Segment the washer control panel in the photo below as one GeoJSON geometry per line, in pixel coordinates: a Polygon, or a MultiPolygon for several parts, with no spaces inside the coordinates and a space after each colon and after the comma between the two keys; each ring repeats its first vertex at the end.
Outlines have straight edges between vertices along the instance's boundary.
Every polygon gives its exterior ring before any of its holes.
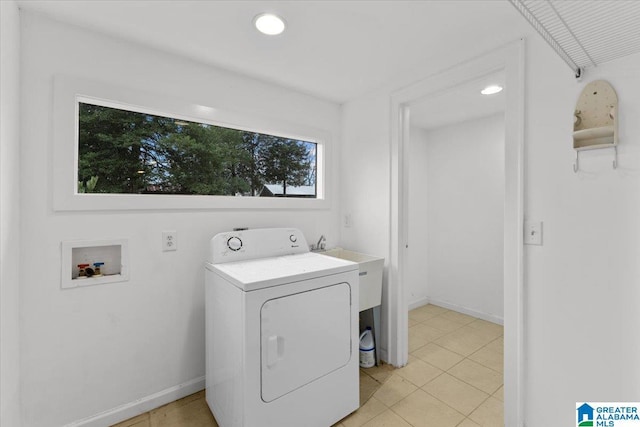
{"type": "Polygon", "coordinates": [[[208,262],[213,263],[220,263],[295,254],[309,252],[305,237],[300,230],[291,228],[266,228],[264,229],[250,229],[220,233],[213,237],[210,242],[208,262]]]}

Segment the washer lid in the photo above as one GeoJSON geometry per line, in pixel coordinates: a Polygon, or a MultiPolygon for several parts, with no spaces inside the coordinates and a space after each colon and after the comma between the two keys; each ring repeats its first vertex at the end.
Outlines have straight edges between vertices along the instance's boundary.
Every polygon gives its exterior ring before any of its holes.
{"type": "Polygon", "coordinates": [[[358,264],[348,261],[316,253],[308,253],[225,263],[221,264],[207,264],[207,268],[223,277],[244,291],[250,291],[333,274],[349,271],[358,270],[358,264]]]}

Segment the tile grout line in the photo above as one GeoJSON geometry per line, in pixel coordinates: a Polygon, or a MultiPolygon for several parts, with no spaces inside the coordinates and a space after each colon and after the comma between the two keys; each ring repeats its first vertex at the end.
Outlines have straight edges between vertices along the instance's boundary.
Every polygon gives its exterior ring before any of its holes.
{"type": "MultiPolygon", "coordinates": [[[[436,340],[444,337],[462,328],[462,327],[469,325],[468,324],[460,327],[452,331],[446,333],[442,336],[428,342],[409,353],[412,354],[429,344],[432,344],[465,358],[469,358],[471,356],[499,339],[504,337],[504,334],[499,335],[468,355],[461,354],[453,350],[447,348],[435,342],[436,340]]],[[[503,373],[472,359],[470,360],[479,364],[498,373],[503,373]]],[[[428,319],[418,324],[422,324],[426,322],[431,319],[428,319]]],[[[490,349],[488,350],[494,353],[498,353],[500,352],[495,352],[490,349]]],[[[418,359],[422,359],[416,356],[418,359]]]]}
{"type": "MultiPolygon", "coordinates": [[[[427,345],[432,344],[437,346],[445,350],[455,354],[463,358],[462,360],[456,363],[449,368],[444,371],[447,372],[452,368],[460,363],[466,359],[467,359],[484,367],[491,370],[497,373],[502,374],[504,373],[487,366],[480,362],[470,358],[474,354],[483,349],[494,341],[495,341],[503,336],[500,336],[481,347],[477,350],[472,353],[468,356],[461,354],[440,345],[434,342],[428,342],[424,345],[415,350],[411,353],[408,354],[412,355],[417,351],[421,349],[427,345]]],[[[426,363],[430,363],[423,359],[418,356],[413,356],[426,363]]],[[[431,365],[439,369],[443,369],[433,365],[431,365]]]]}
{"type": "MultiPolygon", "coordinates": [[[[431,397],[437,400],[444,405],[455,412],[463,416],[463,420],[468,417],[462,413],[449,405],[445,402],[420,387],[418,388],[393,405],[394,406],[410,396],[420,390],[427,394],[431,397]]],[[[392,411],[410,425],[415,427],[410,421],[406,419],[400,414],[395,411],[392,407],[387,407],[392,411]]],[[[474,408],[474,410],[476,409],[478,408],[474,408]]]]}
{"type": "MultiPolygon", "coordinates": [[[[453,375],[448,373],[447,371],[443,371],[438,377],[436,377],[425,384],[425,386],[446,373],[447,374],[480,392],[487,395],[487,397],[471,411],[470,414],[476,410],[487,400],[491,397],[493,397],[493,393],[489,393],[474,386],[453,375]]],[[[423,388],[424,386],[418,388],[438,400],[452,409],[460,413],[460,412],[439,398],[423,388]]],[[[461,414],[468,418],[468,415],[461,414]]],[[[500,386],[499,388],[495,391],[499,390],[500,386]]]]}
{"type": "MultiPolygon", "coordinates": [[[[453,365],[447,369],[442,370],[442,373],[435,377],[419,388],[448,407],[464,416],[464,418],[456,425],[459,425],[467,419],[474,423],[476,422],[468,416],[473,413],[491,398],[501,400],[494,396],[504,385],[504,381],[497,389],[490,393],[486,392],[456,376],[449,372],[453,368],[466,360],[475,363],[500,375],[504,375],[504,373],[496,370],[482,363],[470,358],[475,354],[484,349],[491,344],[505,336],[502,333],[468,355],[463,355],[438,344],[434,340],[426,343],[412,352],[413,353],[429,344],[432,344],[463,358],[463,359],[453,365]],[[468,415],[462,414],[442,400],[422,388],[444,374],[446,373],[457,380],[487,395],[468,415]]],[[[438,339],[450,334],[475,321],[475,320],[446,333],[442,337],[436,338],[438,339]]],[[[415,326],[428,323],[429,320],[438,316],[436,316],[417,323],[415,326]]],[[[418,359],[432,366],[428,361],[424,360],[417,356],[413,356],[418,359]]],[[[487,350],[493,353],[500,353],[489,349],[487,350]]],[[[433,328],[438,329],[435,325],[433,328]]]]}
{"type": "Polygon", "coordinates": [[[504,378],[502,382],[502,383],[497,389],[490,393],[480,389],[472,384],[469,383],[463,379],[456,376],[451,373],[448,371],[466,360],[476,363],[494,372],[500,374],[504,375],[503,374],[490,368],[483,365],[471,359],[465,358],[451,367],[450,369],[445,372],[447,373],[453,377],[466,384],[470,386],[491,396],[504,385],[504,378]]]}
{"type": "MultiPolygon", "coordinates": [[[[422,389],[425,393],[439,401],[451,409],[462,415],[463,415],[464,418],[468,418],[468,415],[463,414],[463,413],[456,409],[452,407],[447,403],[442,400],[441,399],[425,390],[422,389]]],[[[481,404],[474,408],[470,413],[471,413],[477,409],[477,408],[487,399],[483,400],[481,404]]]]}

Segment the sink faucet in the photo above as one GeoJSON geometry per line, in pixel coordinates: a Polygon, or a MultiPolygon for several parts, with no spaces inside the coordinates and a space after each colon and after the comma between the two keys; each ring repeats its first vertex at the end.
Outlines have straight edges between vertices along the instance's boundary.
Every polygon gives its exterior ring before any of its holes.
{"type": "Polygon", "coordinates": [[[325,244],[326,240],[324,235],[321,235],[317,243],[315,248],[318,250],[324,250],[325,248],[325,244]]]}

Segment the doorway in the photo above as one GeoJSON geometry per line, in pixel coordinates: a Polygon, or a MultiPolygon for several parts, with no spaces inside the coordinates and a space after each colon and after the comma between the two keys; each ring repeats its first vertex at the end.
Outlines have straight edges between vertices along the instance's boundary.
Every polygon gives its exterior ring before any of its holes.
{"type": "Polygon", "coordinates": [[[409,365],[434,366],[443,373],[423,386],[423,390],[465,416],[471,425],[503,425],[503,342],[504,176],[504,91],[483,95],[480,91],[488,87],[504,87],[504,70],[476,79],[444,92],[409,103],[409,135],[406,140],[407,206],[407,242],[404,273],[409,313],[408,328],[409,365]]]}
{"type": "Polygon", "coordinates": [[[408,314],[409,294],[407,282],[407,257],[409,244],[408,173],[411,103],[443,94],[467,83],[498,72],[504,72],[506,88],[504,122],[505,133],[504,156],[504,174],[505,178],[504,201],[503,297],[504,301],[504,425],[521,427],[523,416],[522,350],[523,346],[523,302],[522,298],[523,264],[522,228],[523,222],[523,177],[524,93],[524,40],[520,41],[458,65],[407,87],[393,94],[391,102],[391,233],[389,279],[389,331],[388,358],[390,363],[396,366],[406,365],[408,358],[408,314]]]}
{"type": "Polygon", "coordinates": [[[407,242],[404,273],[409,310],[423,306],[429,303],[497,324],[503,325],[504,193],[505,184],[504,169],[504,112],[505,91],[484,95],[480,91],[488,87],[505,87],[504,71],[502,70],[458,86],[445,92],[409,103],[409,135],[406,141],[407,205],[407,242]]]}

